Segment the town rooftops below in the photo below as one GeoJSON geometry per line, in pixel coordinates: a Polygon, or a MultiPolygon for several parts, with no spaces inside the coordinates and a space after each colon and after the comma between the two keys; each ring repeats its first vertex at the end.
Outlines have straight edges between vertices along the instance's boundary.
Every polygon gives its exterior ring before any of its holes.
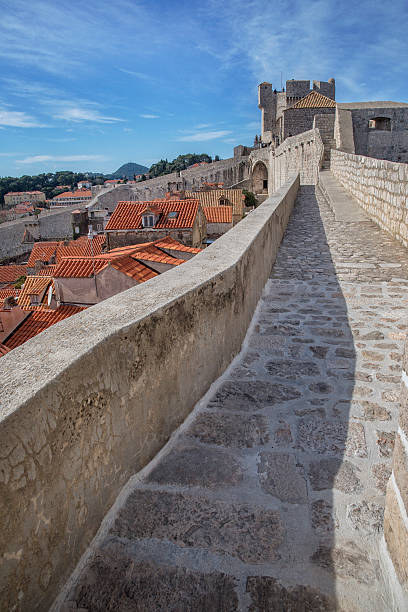
{"type": "Polygon", "coordinates": [[[105,231],[135,229],[173,229],[192,228],[198,212],[199,203],[197,199],[188,199],[184,200],[157,200],[146,202],[131,202],[127,201],[119,202],[109,220],[105,231]],[[152,213],[158,215],[154,227],[144,228],[142,221],[143,214],[148,212],[149,207],[155,211],[152,213]]]}

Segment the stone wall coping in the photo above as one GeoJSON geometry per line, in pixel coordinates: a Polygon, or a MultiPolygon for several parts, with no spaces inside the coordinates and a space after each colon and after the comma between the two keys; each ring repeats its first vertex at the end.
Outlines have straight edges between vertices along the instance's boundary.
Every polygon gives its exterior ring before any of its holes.
{"type": "Polygon", "coordinates": [[[116,295],[76,315],[57,324],[18,347],[0,359],[0,378],[2,382],[0,393],[0,424],[40,391],[58,377],[75,362],[121,330],[122,332],[174,302],[232,268],[255,240],[286,194],[298,179],[293,175],[286,183],[254,211],[210,246],[180,267],[175,268],[147,282],[116,295]]]}

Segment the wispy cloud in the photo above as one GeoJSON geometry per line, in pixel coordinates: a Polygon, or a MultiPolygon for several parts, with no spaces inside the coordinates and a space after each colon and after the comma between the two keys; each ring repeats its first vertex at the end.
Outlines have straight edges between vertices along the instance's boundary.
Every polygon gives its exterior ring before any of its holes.
{"type": "Polygon", "coordinates": [[[216,131],[198,132],[189,134],[178,138],[177,141],[190,142],[199,142],[208,141],[216,139],[221,138],[230,134],[231,134],[231,131],[225,130],[216,131]]]}
{"type": "Polygon", "coordinates": [[[45,155],[36,155],[34,156],[30,156],[23,159],[17,160],[16,159],[17,163],[26,164],[48,162],[68,162],[91,161],[105,161],[108,159],[102,155],[69,155],[63,156],[45,155]]]}
{"type": "Polygon", "coordinates": [[[120,72],[133,76],[141,80],[152,82],[156,81],[156,80],[152,75],[141,72],[119,68],[120,72]]]}
{"type": "Polygon", "coordinates": [[[55,114],[54,117],[55,118],[73,122],[81,122],[88,121],[107,124],[108,123],[112,123],[124,121],[125,120],[121,118],[103,115],[97,110],[87,108],[75,107],[68,107],[55,114]]]}
{"type": "Polygon", "coordinates": [[[158,119],[159,117],[159,115],[151,114],[140,114],[139,117],[146,119],[158,119]]]}
{"type": "Polygon", "coordinates": [[[41,125],[38,121],[26,113],[17,111],[1,110],[0,108],[0,125],[5,126],[12,127],[27,128],[46,127],[41,125]]]}

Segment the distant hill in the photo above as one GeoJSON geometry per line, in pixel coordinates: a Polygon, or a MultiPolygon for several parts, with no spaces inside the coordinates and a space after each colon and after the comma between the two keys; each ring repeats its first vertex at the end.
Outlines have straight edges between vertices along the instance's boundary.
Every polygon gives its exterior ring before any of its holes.
{"type": "Polygon", "coordinates": [[[123,165],[117,170],[113,173],[109,175],[109,178],[113,179],[125,177],[129,179],[133,179],[133,176],[136,175],[147,173],[149,169],[142,165],[130,162],[123,165]]]}

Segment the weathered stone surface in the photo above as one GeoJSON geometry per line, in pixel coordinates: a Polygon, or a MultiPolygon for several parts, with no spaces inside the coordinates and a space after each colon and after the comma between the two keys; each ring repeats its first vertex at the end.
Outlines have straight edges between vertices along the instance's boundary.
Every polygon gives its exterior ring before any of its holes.
{"type": "Polygon", "coordinates": [[[309,469],[309,478],[313,490],[317,491],[335,488],[347,494],[356,493],[362,491],[362,485],[358,476],[359,468],[348,461],[335,458],[325,458],[318,461],[311,462],[309,469]]]}
{"type": "Polygon", "coordinates": [[[309,385],[309,389],[313,392],[319,394],[329,394],[333,391],[333,387],[327,383],[323,381],[318,381],[320,382],[313,383],[309,385]]]}
{"type": "Polygon", "coordinates": [[[320,359],[325,359],[326,355],[327,355],[328,347],[318,346],[312,346],[310,347],[309,347],[315,358],[320,359]]]}
{"type": "Polygon", "coordinates": [[[302,450],[331,455],[341,455],[345,452],[350,456],[367,457],[367,452],[364,430],[360,424],[354,423],[347,424],[343,422],[333,422],[312,418],[306,419],[299,420],[297,434],[297,444],[302,450]]]}
{"type": "Polygon", "coordinates": [[[209,404],[210,407],[237,410],[256,410],[268,406],[273,406],[279,403],[299,398],[301,394],[298,390],[292,387],[280,384],[274,384],[261,381],[248,381],[246,382],[227,382],[223,384],[209,404]]]}
{"type": "Polygon", "coordinates": [[[70,599],[76,603],[76,607],[95,612],[129,612],[135,610],[154,612],[161,610],[180,612],[219,610],[225,612],[232,612],[238,610],[238,600],[235,591],[235,582],[233,578],[221,573],[214,572],[207,574],[190,571],[184,568],[158,566],[152,563],[138,562],[111,546],[110,550],[100,552],[94,557],[86,571],[82,575],[70,599]]]}
{"type": "Polygon", "coordinates": [[[383,527],[384,507],[372,501],[362,500],[361,502],[355,503],[348,506],[347,511],[347,515],[350,522],[356,530],[369,535],[382,532],[383,527]]]}
{"type": "Polygon", "coordinates": [[[376,487],[385,495],[387,484],[391,474],[391,465],[384,463],[379,463],[372,466],[372,472],[376,483],[376,487]]]}
{"type": "Polygon", "coordinates": [[[276,445],[284,445],[291,444],[293,440],[289,423],[281,422],[279,426],[275,430],[273,434],[274,441],[276,445]]]}
{"type": "Polygon", "coordinates": [[[393,470],[396,482],[401,495],[401,497],[408,514],[408,457],[399,435],[397,434],[395,441],[395,446],[393,456],[393,470]]]}
{"type": "Polygon", "coordinates": [[[273,577],[267,576],[248,576],[246,587],[246,592],[251,594],[251,603],[249,607],[249,612],[322,612],[333,612],[336,606],[334,600],[323,593],[309,586],[299,585],[286,587],[273,577]]]}
{"type": "Polygon", "coordinates": [[[284,361],[268,361],[265,366],[270,375],[290,380],[294,380],[305,377],[312,376],[317,376],[320,372],[318,366],[313,362],[305,362],[288,360],[284,361]]]}
{"type": "Polygon", "coordinates": [[[401,515],[399,505],[392,485],[389,483],[387,488],[386,503],[384,518],[384,535],[389,553],[399,580],[405,589],[408,590],[408,531],[401,515]]]}
{"type": "Polygon", "coordinates": [[[157,465],[150,474],[148,480],[162,484],[168,483],[206,487],[212,487],[234,485],[241,481],[243,476],[241,467],[235,458],[229,452],[208,447],[197,447],[179,446],[166,456],[166,460],[157,465]]]}
{"type": "Polygon", "coordinates": [[[383,457],[391,457],[394,449],[395,433],[393,432],[380,431],[376,431],[377,439],[377,443],[379,450],[380,455],[383,457]]]}
{"type": "Polygon", "coordinates": [[[298,504],[307,502],[307,490],[302,468],[297,465],[295,455],[287,453],[277,453],[261,452],[258,467],[259,480],[262,488],[266,493],[270,494],[284,502],[298,504]]]}
{"type": "Polygon", "coordinates": [[[218,553],[227,553],[249,563],[270,562],[280,557],[277,552],[283,540],[285,530],[278,512],[244,504],[229,504],[200,497],[190,497],[185,495],[160,491],[149,491],[137,490],[129,497],[120,512],[111,530],[112,534],[128,539],[151,538],[170,540],[182,546],[202,548],[218,553]]]}
{"type": "Polygon", "coordinates": [[[199,415],[187,432],[187,435],[194,437],[205,443],[218,445],[227,447],[248,448],[259,445],[264,445],[269,439],[269,433],[267,423],[265,417],[260,415],[223,414],[208,412],[204,412],[199,415]]]}
{"type": "Polygon", "coordinates": [[[322,545],[312,554],[311,562],[327,570],[331,573],[339,576],[343,578],[352,578],[357,581],[369,585],[374,583],[376,579],[376,572],[371,563],[367,555],[354,542],[350,541],[338,546],[334,548],[322,545]]]}
{"type": "Polygon", "coordinates": [[[360,418],[361,420],[372,421],[376,421],[378,420],[383,421],[387,421],[391,419],[391,413],[387,410],[381,405],[377,403],[364,400],[357,403],[362,407],[362,412],[361,416],[357,415],[352,415],[356,418],[360,418]]]}
{"type": "Polygon", "coordinates": [[[311,521],[313,529],[315,530],[317,534],[322,535],[332,534],[335,528],[338,523],[334,519],[334,511],[332,505],[324,500],[317,500],[312,503],[311,510],[311,521]]]}

